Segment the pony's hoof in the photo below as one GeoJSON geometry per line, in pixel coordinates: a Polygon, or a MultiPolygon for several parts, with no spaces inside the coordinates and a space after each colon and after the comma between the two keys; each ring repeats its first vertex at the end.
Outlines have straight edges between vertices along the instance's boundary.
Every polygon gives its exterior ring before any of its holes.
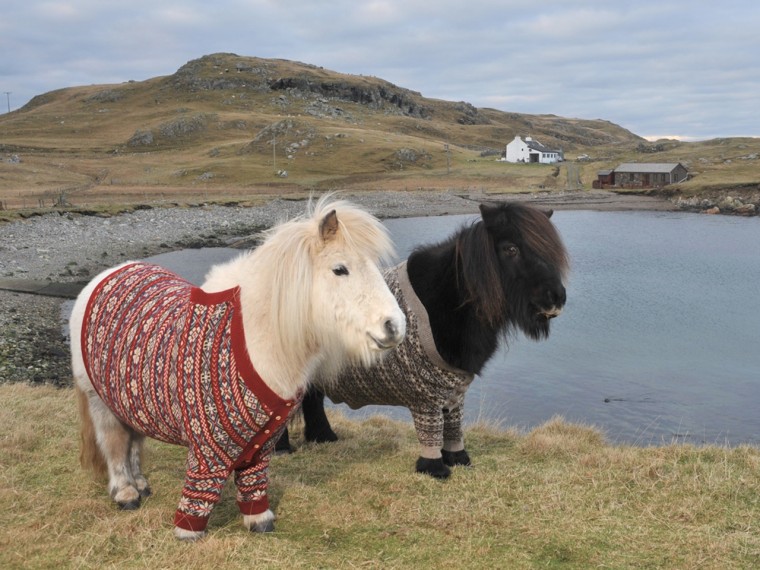
{"type": "Polygon", "coordinates": [[[243,524],[250,532],[265,533],[274,531],[274,526],[275,516],[271,510],[268,510],[262,513],[253,515],[244,515],[243,520],[243,524]]]}
{"type": "Polygon", "coordinates": [[[152,495],[152,491],[150,487],[147,486],[139,490],[139,494],[140,498],[146,498],[151,496],[152,495]]]}
{"type": "Polygon", "coordinates": [[[429,459],[430,458],[419,457],[416,463],[416,472],[426,474],[438,479],[446,479],[451,475],[451,471],[449,467],[444,464],[443,458],[429,459]]]}
{"type": "Polygon", "coordinates": [[[304,435],[306,441],[311,442],[317,443],[321,443],[334,442],[339,440],[338,436],[334,433],[332,429],[329,427],[325,429],[313,430],[306,429],[304,435]]]}
{"type": "Polygon", "coordinates": [[[186,542],[194,542],[201,539],[206,536],[206,531],[194,531],[185,529],[178,527],[174,527],[174,534],[177,539],[186,542]]]}
{"type": "Polygon", "coordinates": [[[267,521],[259,524],[252,525],[249,529],[250,532],[260,533],[264,533],[273,532],[275,529],[273,521],[267,521]]]}
{"type": "Polygon", "coordinates": [[[442,458],[445,465],[453,467],[454,466],[471,466],[472,464],[470,459],[468,453],[464,450],[453,452],[442,450],[442,458]]]}
{"type": "Polygon", "coordinates": [[[129,485],[122,488],[120,490],[112,489],[110,495],[112,498],[122,510],[135,510],[140,507],[141,495],[139,491],[133,486],[129,485]]]}
{"type": "Polygon", "coordinates": [[[141,504],[140,497],[131,501],[121,502],[117,503],[120,509],[127,511],[135,510],[139,509],[141,504]]]}

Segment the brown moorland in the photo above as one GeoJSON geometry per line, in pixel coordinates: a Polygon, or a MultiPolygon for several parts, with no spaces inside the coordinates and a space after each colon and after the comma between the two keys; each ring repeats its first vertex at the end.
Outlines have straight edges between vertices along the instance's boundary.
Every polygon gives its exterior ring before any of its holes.
{"type": "Polygon", "coordinates": [[[276,195],[297,195],[326,190],[418,190],[476,191],[496,194],[590,188],[597,170],[629,161],[683,162],[690,170],[692,180],[669,189],[688,196],[705,192],[756,193],[760,177],[757,159],[760,139],[723,139],[694,143],[667,140],[651,143],[610,121],[563,118],[553,115],[524,115],[429,98],[375,77],[349,75],[298,62],[214,53],[189,62],[172,75],[111,85],[73,87],[38,95],[21,109],[0,116],[0,206],[6,210],[52,207],[89,208],[116,204],[224,202],[247,202],[276,195]],[[567,162],[558,165],[510,164],[497,160],[514,135],[531,136],[550,147],[563,149],[567,162]]]}

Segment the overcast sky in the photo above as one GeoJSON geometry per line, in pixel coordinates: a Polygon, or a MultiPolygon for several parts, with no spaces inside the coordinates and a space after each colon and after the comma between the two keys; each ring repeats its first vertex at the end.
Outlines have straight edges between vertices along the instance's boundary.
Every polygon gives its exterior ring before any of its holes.
{"type": "Polygon", "coordinates": [[[344,73],[372,75],[432,97],[514,112],[609,120],[650,139],[665,136],[691,140],[739,136],[760,136],[760,2],[756,0],[538,0],[328,0],[135,0],[117,2],[109,0],[6,0],[0,10],[0,112],[18,109],[38,94],[69,86],[118,83],[171,74],[188,61],[216,52],[301,61],[344,73]]]}

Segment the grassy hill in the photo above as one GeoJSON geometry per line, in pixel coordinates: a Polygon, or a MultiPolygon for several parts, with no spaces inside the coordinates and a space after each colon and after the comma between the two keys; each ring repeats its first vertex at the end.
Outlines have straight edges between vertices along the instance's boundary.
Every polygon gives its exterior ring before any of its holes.
{"type": "Polygon", "coordinates": [[[252,200],[257,196],[342,188],[403,190],[421,188],[461,190],[474,187],[486,192],[521,192],[568,187],[565,166],[513,165],[495,161],[514,135],[532,136],[546,145],[563,149],[569,161],[586,154],[592,159],[580,164],[582,186],[589,188],[599,168],[613,167],[623,160],[685,161],[711,183],[758,184],[757,161],[738,159],[760,151],[760,141],[732,139],[690,144],[664,140],[657,146],[608,121],[571,119],[550,115],[527,115],[477,108],[468,103],[435,100],[375,77],[342,74],[304,63],[215,53],[187,63],[172,75],[139,82],[66,88],[37,96],[20,110],[0,116],[0,201],[7,209],[61,203],[84,205],[153,201],[158,199],[179,201],[252,200]]]}

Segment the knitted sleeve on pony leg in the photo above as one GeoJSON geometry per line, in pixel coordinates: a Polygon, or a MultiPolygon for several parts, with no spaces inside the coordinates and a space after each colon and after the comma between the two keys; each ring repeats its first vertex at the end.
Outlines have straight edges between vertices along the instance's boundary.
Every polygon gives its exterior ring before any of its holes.
{"type": "Polygon", "coordinates": [[[256,451],[251,457],[245,453],[237,463],[233,465],[237,490],[237,503],[241,513],[245,515],[253,515],[262,513],[270,508],[268,497],[268,470],[271,459],[275,451],[277,442],[287,426],[287,420],[301,405],[303,394],[300,394],[295,405],[287,404],[288,413],[274,416],[272,423],[265,426],[262,432],[266,439],[255,439],[253,447],[256,451]]]}
{"type": "Polygon", "coordinates": [[[269,502],[267,493],[268,487],[268,469],[274,446],[268,452],[260,454],[255,462],[235,470],[235,482],[237,489],[237,504],[241,513],[245,515],[252,515],[262,513],[269,509],[269,502]]]}
{"type": "Polygon", "coordinates": [[[444,443],[457,443],[463,440],[462,420],[463,416],[463,409],[461,405],[446,409],[443,411],[443,435],[444,443]]]}
{"type": "Polygon", "coordinates": [[[416,408],[411,411],[416,433],[420,444],[425,447],[429,447],[442,448],[443,444],[444,420],[442,410],[431,407],[423,410],[416,408]]]}
{"type": "Polygon", "coordinates": [[[197,461],[191,449],[188,453],[188,467],[182,495],[174,520],[175,526],[189,531],[203,531],[206,527],[213,508],[220,501],[222,490],[230,473],[228,469],[221,469],[210,471],[203,469],[196,469],[197,461]]]}

